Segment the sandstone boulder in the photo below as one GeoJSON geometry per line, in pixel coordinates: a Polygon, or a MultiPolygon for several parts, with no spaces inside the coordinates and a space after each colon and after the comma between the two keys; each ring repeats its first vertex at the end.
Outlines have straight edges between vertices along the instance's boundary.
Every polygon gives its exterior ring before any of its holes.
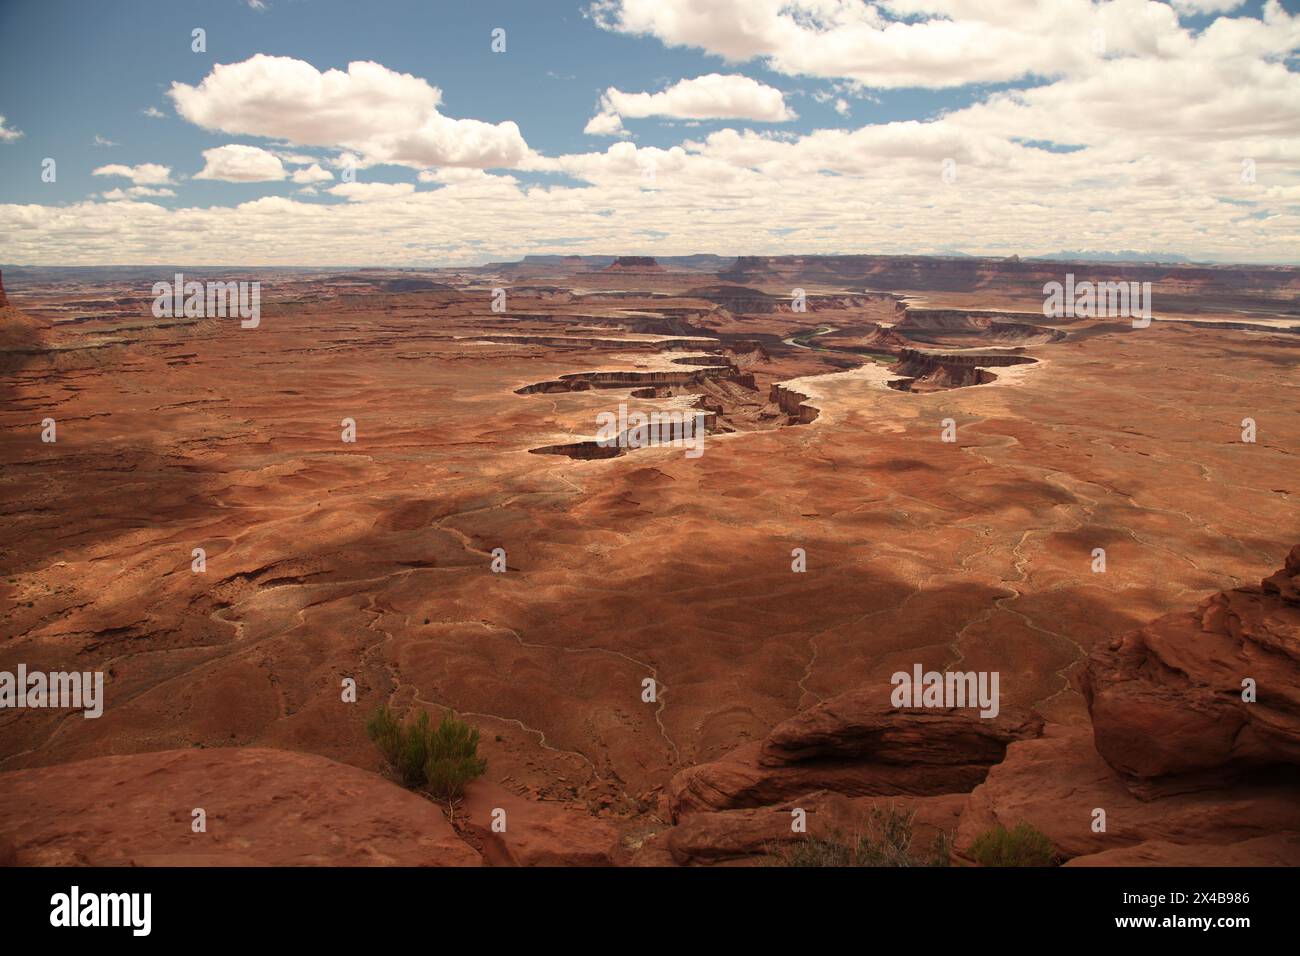
{"type": "Polygon", "coordinates": [[[1228,776],[1271,766],[1300,764],[1300,562],[1299,545],[1288,556],[1285,567],[1256,587],[1239,588],[1209,597],[1193,612],[1168,615],[1092,651],[1080,681],[1093,719],[1097,749],[1114,768],[1127,776],[1134,791],[1147,796],[1217,784],[1228,776]],[[1253,681],[1257,700],[1243,701],[1243,681],[1253,681]]]}
{"type": "Polygon", "coordinates": [[[1010,741],[1036,736],[1041,732],[1042,722],[1037,716],[1008,710],[993,718],[981,718],[972,708],[895,708],[889,704],[889,687],[869,685],[826,700],[797,714],[775,727],[763,742],[760,759],[765,766],[777,766],[823,758],[865,758],[878,763],[949,765],[956,763],[992,763],[1001,759],[1010,741]]]}
{"type": "Polygon", "coordinates": [[[990,766],[1001,760],[1010,741],[1035,737],[1042,729],[1039,717],[1005,710],[994,719],[981,718],[973,708],[897,709],[890,706],[888,689],[873,685],[825,701],[779,724],[765,740],[743,746],[716,761],[685,769],[672,778],[669,789],[670,811],[675,821],[693,812],[768,806],[814,790],[827,790],[848,796],[933,795],[968,791],[983,779],[990,766]]]}
{"type": "Polygon", "coordinates": [[[986,779],[970,795],[957,830],[954,850],[957,857],[968,861],[971,844],[983,832],[999,825],[1009,830],[1023,822],[1037,828],[1051,840],[1063,860],[1132,847],[1152,841],[1182,845],[1223,846],[1300,830],[1300,804],[1294,779],[1265,779],[1145,801],[1134,795],[1093,746],[1092,734],[1086,729],[1049,725],[1042,738],[1010,744],[1004,761],[990,770],[986,779]],[[1097,808],[1105,811],[1105,833],[1092,828],[1097,808]]]}
{"type": "Polygon", "coordinates": [[[494,866],[609,866],[619,862],[620,844],[618,831],[611,825],[583,811],[552,802],[533,801],[516,795],[497,784],[480,780],[468,785],[457,813],[464,814],[469,826],[482,842],[485,861],[494,866]],[[492,824],[496,810],[504,811],[504,832],[494,831],[492,824]]]}

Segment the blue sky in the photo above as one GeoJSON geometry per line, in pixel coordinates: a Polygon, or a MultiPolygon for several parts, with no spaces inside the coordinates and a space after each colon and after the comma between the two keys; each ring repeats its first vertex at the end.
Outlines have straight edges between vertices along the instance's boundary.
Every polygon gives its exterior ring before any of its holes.
{"type": "MultiPolygon", "coordinates": [[[[237,0],[139,0],[89,3],[84,0],[4,0],[0,14],[0,113],[26,135],[0,154],[0,202],[73,201],[104,188],[90,170],[108,163],[160,162],[180,171],[197,172],[203,147],[258,139],[209,132],[177,120],[164,94],[173,80],[197,85],[215,63],[239,62],[259,52],[301,58],[322,70],[368,59],[426,79],[443,90],[444,113],[495,122],[515,120],[531,147],[549,154],[605,148],[602,138],[584,135],[583,128],[606,87],[654,91],[682,78],[728,69],[722,57],[601,30],[583,13],[591,4],[548,0],[478,0],[472,3],[394,0],[365,4],[352,0],[271,0],[261,12],[237,0]],[[50,155],[59,162],[56,184],[40,182],[40,161],[50,155]],[[190,32],[196,26],[207,30],[207,53],[191,52],[190,32]],[[507,29],[507,54],[491,53],[491,30],[507,29]],[[141,112],[151,105],[167,114],[153,120],[141,112]],[[94,146],[97,135],[118,145],[94,146]]],[[[778,128],[792,132],[929,116],[965,104],[989,90],[1021,84],[988,84],[968,89],[875,91],[850,98],[852,112],[848,120],[810,94],[835,88],[833,80],[784,76],[750,63],[743,72],[788,93],[799,118],[778,128]]],[[[159,198],[163,205],[236,200],[253,194],[248,185],[195,181],[183,199],[159,198]]],[[[682,140],[683,123],[649,118],[634,124],[637,144],[668,147],[682,140]]],[[[377,170],[370,178],[387,182],[406,178],[397,170],[377,170]]],[[[700,121],[693,135],[728,125],[725,121],[700,121]]],[[[256,193],[291,195],[291,185],[275,184],[256,193]]]]}
{"type": "MultiPolygon", "coordinates": [[[[875,6],[844,0],[837,19],[786,18],[774,3],[767,22],[739,23],[766,0],[687,28],[662,14],[691,0],[609,0],[600,11],[589,2],[270,0],[259,10],[242,0],[140,0],[92,3],[69,0],[6,0],[0,4],[0,117],[0,218],[24,227],[18,259],[99,256],[112,246],[76,243],[77,228],[123,231],[124,247],[166,259],[137,230],[164,210],[192,223],[202,219],[190,211],[232,209],[267,196],[315,210],[315,228],[366,231],[359,212],[340,213],[331,223],[319,209],[375,201],[439,205],[452,216],[491,203],[498,224],[507,186],[515,191],[522,229],[512,243],[490,222],[421,239],[419,260],[544,251],[545,240],[579,245],[620,239],[618,231],[549,227],[559,208],[600,207],[606,221],[632,214],[657,248],[721,251],[1047,251],[1062,248],[1150,248],[1225,259],[1300,258],[1294,149],[1300,124],[1284,107],[1296,70],[1296,0],[1267,7],[1264,0],[1235,5],[1218,0],[1178,0],[1199,7],[1159,8],[1149,31],[1132,31],[1132,0],[1092,7],[1083,0],[1044,0],[1038,24],[969,13],[970,4],[897,0],[875,6]],[[488,177],[472,184],[430,179],[438,164],[363,160],[360,176],[367,183],[412,183],[413,195],[367,196],[294,181],[198,179],[206,150],[233,145],[298,154],[334,171],[350,147],[247,132],[235,119],[210,129],[180,115],[167,92],[175,82],[197,88],[217,64],[242,64],[259,53],[300,61],[323,73],[364,59],[440,89],[439,115],[516,127],[533,160],[465,163],[488,177]],[[585,134],[605,89],[648,95],[714,72],[774,89],[797,119],[623,117],[624,135],[585,134]],[[1242,115],[1226,97],[1219,111],[1202,96],[1164,103],[1179,77],[1221,68],[1223,87],[1258,71],[1239,62],[1248,43],[1226,26],[1207,32],[1221,15],[1263,39],[1252,57],[1271,73],[1258,115],[1225,140],[1222,117],[1242,115]],[[1119,154],[1116,143],[1148,135],[1141,122],[1109,122],[1098,105],[1118,61],[1135,76],[1133,111],[1196,118],[1119,154]],[[654,193],[698,214],[671,219],[614,183],[612,170],[631,155],[662,171],[654,193]],[[1114,226],[1096,217],[1082,235],[1032,227],[1032,210],[1083,193],[1087,209],[1111,214],[1114,226]],[[171,170],[164,188],[126,198],[110,190],[133,185],[128,178],[91,174],[98,167],[161,165],[171,170]],[[911,52],[887,45],[845,55],[842,37],[905,37],[890,26],[935,30],[911,52]],[[977,63],[986,37],[1025,54],[1024,67],[1008,77],[977,63]],[[1193,189],[1216,205],[1201,221],[1183,207],[1170,222],[1149,220],[1193,189]],[[830,178],[854,200],[790,212],[791,193],[819,197],[830,178]],[[1232,177],[1246,158],[1266,177],[1268,189],[1239,195],[1232,177]],[[1106,23],[1110,47],[1094,64],[1080,50],[1093,23],[1106,23]],[[1221,162],[1223,190],[1197,173],[1185,153],[1221,162]],[[1077,101],[1097,107],[1074,138],[1063,111],[1077,101]],[[940,182],[936,169],[950,155],[962,175],[940,182]],[[55,183],[41,181],[41,163],[48,156],[59,164],[55,183]],[[192,28],[206,29],[207,52],[191,52],[192,28]],[[1150,207],[1143,219],[1123,218],[1117,204],[1150,207]],[[506,29],[506,53],[491,52],[491,30],[506,29]],[[956,194],[965,197],[958,223],[943,210],[956,194]],[[1042,201],[1015,187],[1033,180],[1045,185],[1042,201]],[[1246,239],[1213,238],[1252,220],[1246,239]],[[1066,56],[1034,55],[1034,47],[1056,43],[1066,56]],[[801,48],[823,41],[828,54],[803,58],[801,48]],[[909,244],[902,233],[923,222],[926,235],[909,244]],[[953,25],[971,32],[945,51],[953,25]],[[1025,90],[1042,98],[1026,104],[1009,100],[1025,90]],[[918,59],[933,59],[929,74],[912,69],[918,59]],[[1000,221],[998,210],[1021,211],[1000,221]]],[[[401,246],[358,249],[358,263],[402,253],[401,246]]],[[[265,260],[282,260],[288,249],[266,249],[265,260]]]]}

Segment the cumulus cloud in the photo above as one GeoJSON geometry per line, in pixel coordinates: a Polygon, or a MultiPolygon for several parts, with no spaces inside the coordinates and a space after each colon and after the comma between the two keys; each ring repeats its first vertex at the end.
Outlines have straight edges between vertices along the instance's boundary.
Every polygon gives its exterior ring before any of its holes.
{"type": "Polygon", "coordinates": [[[22,131],[7,127],[5,117],[0,114],[0,142],[10,142],[19,138],[23,135],[22,131]]]}
{"type": "Polygon", "coordinates": [[[1136,160],[1126,151],[1091,157],[1089,150],[1060,154],[962,128],[960,119],[897,123],[851,131],[826,130],[787,141],[755,132],[719,131],[696,143],[662,149],[619,142],[604,151],[552,157],[540,164],[580,181],[575,185],[540,186],[473,170],[444,175],[432,189],[416,190],[410,183],[338,183],[324,191],[349,202],[326,203],[271,197],[230,207],[168,209],[146,201],[58,206],[0,205],[0,226],[11,261],[114,262],[210,261],[223,250],[231,263],[241,262],[244,237],[257,234],[259,259],[270,264],[335,264],[353,262],[442,262],[504,258],[557,247],[590,253],[686,254],[705,248],[732,254],[865,251],[926,253],[951,246],[958,235],[966,251],[991,255],[1030,254],[1073,248],[1151,248],[1248,261],[1300,258],[1300,182],[1287,155],[1258,160],[1258,183],[1245,185],[1231,144],[1206,150],[1184,164],[1175,156],[1136,160]],[[956,156],[957,181],[943,181],[943,160],[956,156]]]}
{"type": "Polygon", "coordinates": [[[330,181],[334,178],[331,172],[322,168],[319,164],[314,163],[307,168],[295,170],[290,177],[294,183],[307,184],[330,181]]]}
{"type": "Polygon", "coordinates": [[[589,120],[584,128],[584,133],[588,135],[626,135],[622,124],[621,117],[614,113],[599,112],[589,120]]]}
{"type": "Polygon", "coordinates": [[[452,167],[438,169],[426,170],[421,171],[417,177],[420,182],[446,184],[450,183],[485,182],[516,182],[513,176],[501,175],[494,175],[482,170],[452,167]]]}
{"type": "Polygon", "coordinates": [[[257,182],[278,181],[285,178],[286,171],[280,158],[270,152],[259,147],[236,144],[231,144],[202,151],[205,162],[204,167],[193,179],[232,182],[257,182]]]}
{"type": "Polygon", "coordinates": [[[104,199],[110,201],[119,201],[139,198],[176,196],[173,189],[141,186],[133,186],[126,189],[116,188],[105,192],[101,194],[104,199]]]}
{"type": "Polygon", "coordinates": [[[621,117],[640,118],[655,116],[692,120],[713,119],[740,119],[772,123],[789,121],[798,117],[787,106],[781,91],[744,75],[713,73],[690,79],[684,79],[658,93],[629,93],[610,86],[602,97],[600,112],[589,122],[585,131],[589,134],[611,134],[621,131],[621,117]]]}
{"type": "MultiPolygon", "coordinates": [[[[724,128],[663,148],[618,141],[604,150],[545,156],[526,151],[513,168],[532,174],[518,178],[470,165],[431,163],[418,167],[421,184],[321,181],[321,194],[348,202],[268,197],[230,207],[170,208],[141,196],[68,205],[0,204],[0,229],[11,262],[213,261],[214,250],[240,262],[243,236],[259,235],[258,257],[269,264],[485,261],[544,251],[668,255],[710,249],[730,254],[869,251],[924,254],[954,246],[986,255],[1032,254],[1067,249],[1147,248],[1236,261],[1300,261],[1300,75],[1291,68],[1300,40],[1300,20],[1270,0],[1255,15],[1225,16],[1192,30],[1169,5],[1121,0],[1095,6],[1059,0],[1060,23],[1037,21],[1044,48],[1075,51],[1061,60],[1058,73],[1014,89],[973,90],[961,106],[932,117],[806,131],[724,128]],[[1086,25],[1102,23],[1105,55],[1094,54],[1086,25]]],[[[426,82],[373,65],[373,75],[354,65],[346,72],[309,70],[299,114],[285,108],[278,88],[250,83],[232,114],[223,76],[218,97],[202,96],[206,117],[297,145],[267,144],[284,177],[374,163],[382,127],[423,130],[439,96],[426,82]],[[349,98],[361,76],[390,90],[370,103],[349,98]]],[[[891,0],[884,24],[917,25],[943,15],[961,30],[1022,29],[1018,16],[1035,19],[1031,5],[949,0],[891,0]]],[[[800,30],[830,34],[863,21],[860,10],[841,11],[837,0],[810,4],[792,0],[777,9],[801,12],[791,22],[800,30]]],[[[718,29],[718,44],[764,34],[772,5],[756,0],[732,9],[735,30],[718,29]]],[[[810,96],[832,108],[862,94],[854,79],[864,64],[844,54],[854,72],[829,74],[810,96]]],[[[695,29],[726,3],[685,7],[681,22],[656,21],[665,31],[695,29]]],[[[943,85],[947,61],[931,58],[931,85],[943,85]]]]}
{"type": "Polygon", "coordinates": [[[1092,68],[1109,52],[1156,51],[1162,44],[1179,41],[1177,16],[1171,7],[1142,0],[1017,2],[988,3],[984,0],[881,0],[873,5],[856,0],[682,0],[598,0],[589,8],[595,23],[608,30],[656,38],[670,46],[696,47],[736,62],[759,59],[773,70],[790,75],[844,78],[870,88],[942,88],[1067,75],[1092,68]]]}
{"type": "Polygon", "coordinates": [[[119,164],[104,165],[93,170],[91,175],[102,176],[116,176],[130,179],[136,186],[149,185],[171,185],[171,168],[165,165],[150,163],[145,163],[134,166],[119,164]]]}
{"type": "Polygon", "coordinates": [[[155,106],[151,105],[141,110],[142,114],[150,118],[165,118],[165,114],[155,106]]]}
{"type": "Polygon", "coordinates": [[[431,166],[512,167],[531,152],[514,122],[493,123],[447,117],[438,112],[442,92],[423,79],[367,61],[351,62],[346,72],[332,68],[322,72],[303,60],[259,54],[239,63],[216,66],[196,87],[174,82],[168,93],[182,117],[207,129],[286,141],[295,145],[341,148],[357,152],[364,166],[385,163],[421,168],[431,166]]]}
{"type": "Polygon", "coordinates": [[[330,194],[345,198],[352,202],[377,202],[402,198],[411,194],[415,191],[414,185],[409,183],[378,183],[344,182],[325,190],[330,194]]]}

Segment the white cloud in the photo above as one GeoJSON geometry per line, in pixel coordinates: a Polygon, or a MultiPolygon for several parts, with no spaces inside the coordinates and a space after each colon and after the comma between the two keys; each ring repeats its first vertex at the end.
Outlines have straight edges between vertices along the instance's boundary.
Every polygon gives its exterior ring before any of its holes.
{"type": "Polygon", "coordinates": [[[247,264],[246,236],[259,235],[258,260],[270,264],[481,261],[555,249],[558,240],[577,253],[682,254],[708,249],[730,254],[869,251],[927,253],[959,243],[966,251],[993,255],[1026,254],[1076,248],[1149,248],[1248,261],[1300,259],[1300,180],[1286,151],[1258,161],[1258,184],[1242,185],[1233,143],[1196,153],[1183,163],[1179,154],[1139,163],[1125,154],[1053,153],[978,134],[946,120],[933,123],[897,123],[851,131],[829,130],[787,141],[753,132],[722,131],[690,146],[659,149],[618,142],[603,152],[554,157],[542,164],[581,180],[580,186],[538,186],[506,176],[459,170],[432,188],[417,191],[410,183],[344,183],[323,190],[346,204],[270,197],[229,207],[168,208],[149,202],[83,203],[66,206],[0,205],[0,229],[10,261],[81,263],[201,261],[247,264]],[[945,184],[940,164],[949,155],[957,156],[958,182],[945,184]],[[656,170],[653,184],[642,177],[648,165],[656,170]]]}
{"type": "Polygon", "coordinates": [[[442,183],[440,184],[495,181],[500,182],[515,182],[515,178],[508,176],[492,175],[482,170],[453,167],[447,167],[438,169],[424,170],[418,174],[417,179],[423,183],[442,183]]]}
{"type": "Polygon", "coordinates": [[[346,72],[332,68],[322,72],[303,60],[258,54],[238,64],[216,65],[197,87],[175,82],[168,93],[182,117],[204,128],[287,141],[295,145],[343,148],[359,153],[365,165],[388,163],[420,168],[432,166],[509,167],[519,164],[530,152],[515,122],[492,124],[470,119],[451,119],[438,112],[442,92],[423,79],[367,61],[351,62],[346,72]]]}
{"type": "Polygon", "coordinates": [[[165,118],[165,114],[155,106],[151,105],[140,111],[146,116],[152,118],[165,118]]]}
{"type": "Polygon", "coordinates": [[[743,75],[713,73],[690,79],[684,79],[659,93],[629,93],[610,86],[601,99],[601,111],[587,124],[586,133],[606,136],[621,129],[620,117],[641,118],[656,116],[693,120],[710,119],[740,119],[774,123],[798,118],[786,105],[781,91],[743,75]]]}
{"type": "Polygon", "coordinates": [[[236,144],[230,144],[202,151],[206,166],[192,178],[199,180],[210,180],[230,182],[262,182],[283,180],[287,174],[283,164],[279,157],[259,147],[236,144]]]}
{"type": "Polygon", "coordinates": [[[318,164],[313,163],[309,168],[295,170],[290,177],[294,183],[307,184],[330,181],[334,178],[332,173],[324,169],[318,164]]]}
{"type": "Polygon", "coordinates": [[[352,202],[377,202],[402,198],[411,194],[415,191],[414,185],[409,183],[378,183],[344,182],[329,188],[326,192],[345,198],[352,202]]]}
{"type": "Polygon", "coordinates": [[[1054,0],[1049,4],[1028,0],[881,0],[873,5],[856,0],[644,0],[597,0],[590,9],[596,23],[608,30],[657,38],[667,45],[700,48],[735,63],[760,59],[772,69],[790,75],[843,78],[872,88],[941,87],[1012,81],[1032,76],[1057,77],[1093,68],[1103,57],[1093,46],[1093,31],[1103,30],[1107,52],[1157,51],[1164,43],[1179,42],[1177,16],[1169,6],[1144,0],[1114,0],[1094,5],[1093,0],[1054,0]]]}
{"type": "Polygon", "coordinates": [[[620,116],[613,113],[599,112],[590,119],[584,128],[584,133],[588,135],[626,135],[620,116]]]}
{"type": "Polygon", "coordinates": [[[286,165],[311,165],[317,162],[315,158],[309,155],[276,149],[267,150],[280,158],[286,165]]]}
{"type": "MultiPolygon", "coordinates": [[[[965,106],[928,118],[807,131],[721,129],[665,149],[618,141],[601,151],[545,156],[526,151],[515,167],[538,175],[514,177],[467,165],[424,163],[412,183],[342,183],[321,179],[321,193],[349,202],[268,197],[230,207],[172,208],[123,191],[122,201],[56,205],[0,204],[0,229],[10,261],[82,263],[208,261],[221,254],[243,263],[243,236],[258,234],[257,256],[268,264],[484,261],[543,251],[666,255],[710,249],[729,254],[864,252],[924,253],[955,246],[987,255],[1032,254],[1063,249],[1150,249],[1242,261],[1300,261],[1300,75],[1288,66],[1300,42],[1300,20],[1270,1],[1257,16],[1222,17],[1196,32],[1180,24],[1172,7],[1143,0],[1115,0],[1086,11],[1073,0],[1059,0],[1060,22],[1035,20],[1037,5],[949,0],[890,0],[888,10],[920,25],[942,14],[961,30],[1025,29],[1018,17],[1034,22],[1047,49],[1070,50],[1057,73],[1021,89],[972,90],[965,106]],[[1084,26],[1100,21],[1105,27],[1105,58],[1092,55],[1084,26]],[[955,162],[956,182],[941,178],[946,159],[955,162]],[[1254,182],[1242,181],[1243,159],[1253,162],[1254,182]]],[[[391,90],[370,102],[352,99],[364,69],[320,73],[308,70],[301,118],[286,107],[299,93],[253,82],[236,98],[224,78],[200,98],[206,115],[280,139],[263,150],[300,174],[374,164],[384,128],[422,130],[439,97],[429,84],[373,65],[366,81],[391,90]]],[[[859,22],[860,14],[827,0],[792,22],[800,29],[824,33],[859,22]]],[[[837,108],[863,94],[850,75],[835,74],[810,87],[814,100],[837,108]]],[[[732,40],[761,34],[771,4],[757,0],[734,11],[732,40]]],[[[931,86],[976,67],[944,61],[930,52],[931,86]]],[[[675,31],[713,13],[690,7],[675,31]]]]}
{"type": "Polygon", "coordinates": [[[134,166],[119,164],[111,164],[99,167],[92,171],[92,175],[101,176],[116,176],[131,179],[135,185],[171,185],[171,168],[162,164],[145,163],[134,166]]]}
{"type": "Polygon", "coordinates": [[[15,140],[24,135],[20,130],[6,127],[6,121],[4,116],[0,114],[0,142],[10,142],[15,140]]]}
{"type": "Polygon", "coordinates": [[[120,201],[134,198],[165,197],[176,196],[175,191],[167,188],[157,188],[142,186],[133,186],[126,189],[116,188],[105,192],[101,194],[104,199],[110,201],[120,201]]]}
{"type": "Polygon", "coordinates": [[[97,147],[115,147],[119,145],[119,143],[110,140],[96,133],[91,144],[97,147]]]}

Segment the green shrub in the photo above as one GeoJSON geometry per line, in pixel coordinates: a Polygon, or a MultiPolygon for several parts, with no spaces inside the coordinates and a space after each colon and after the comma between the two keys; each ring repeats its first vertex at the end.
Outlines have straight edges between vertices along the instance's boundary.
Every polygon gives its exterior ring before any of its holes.
{"type": "Polygon", "coordinates": [[[486,761],[477,756],[479,731],[449,714],[434,728],[427,713],[422,711],[415,720],[402,725],[387,706],[381,706],[367,722],[367,732],[405,787],[423,788],[437,798],[451,800],[461,796],[466,784],[486,772],[486,761]]]}
{"type": "Polygon", "coordinates": [[[1055,865],[1058,861],[1054,846],[1047,836],[1029,824],[1022,822],[1010,831],[1000,825],[981,834],[971,844],[969,855],[982,866],[993,867],[1038,867],[1055,865]]]}
{"type": "Polygon", "coordinates": [[[414,788],[423,784],[423,767],[427,757],[427,744],[429,721],[428,714],[422,712],[413,725],[403,726],[387,706],[383,706],[376,710],[367,725],[367,732],[404,786],[414,788]]]}
{"type": "Polygon", "coordinates": [[[426,785],[430,792],[442,799],[451,800],[460,797],[466,784],[486,772],[486,760],[478,757],[479,730],[447,714],[433,734],[424,767],[426,785]]]}
{"type": "Polygon", "coordinates": [[[872,807],[865,823],[865,831],[847,839],[836,833],[825,839],[813,836],[783,845],[770,854],[773,865],[799,867],[918,867],[949,866],[949,842],[947,834],[938,833],[927,856],[919,858],[912,852],[914,811],[909,812],[893,807],[872,807]]]}

